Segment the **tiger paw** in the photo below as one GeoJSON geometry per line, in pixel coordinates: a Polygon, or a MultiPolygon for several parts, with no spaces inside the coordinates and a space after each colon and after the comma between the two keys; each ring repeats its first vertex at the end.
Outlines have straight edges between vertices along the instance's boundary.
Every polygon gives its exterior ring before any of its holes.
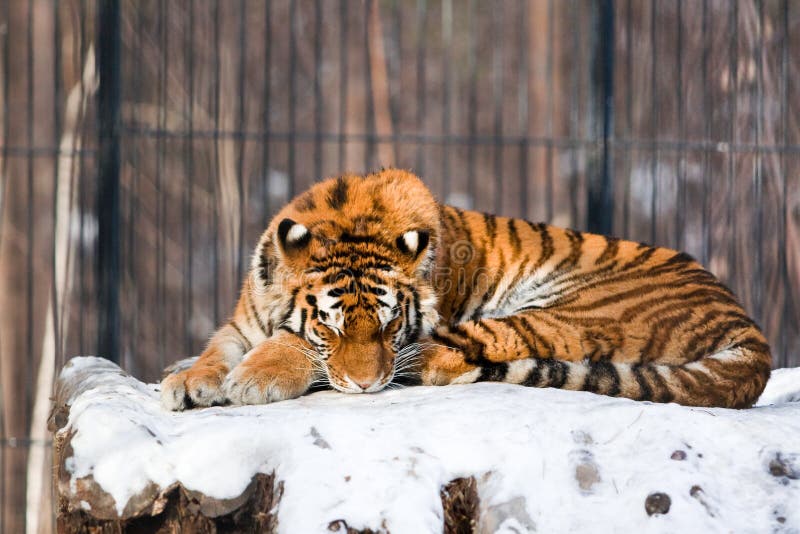
{"type": "Polygon", "coordinates": [[[434,345],[426,348],[421,352],[420,377],[423,385],[442,385],[468,383],[474,382],[480,372],[480,368],[467,362],[462,351],[441,345],[434,345]]]}
{"type": "Polygon", "coordinates": [[[222,387],[226,398],[234,405],[259,404],[265,404],[298,397],[307,391],[313,380],[313,374],[310,367],[294,367],[290,362],[278,361],[274,358],[263,358],[251,357],[235,367],[225,379],[222,387]]]}
{"type": "Polygon", "coordinates": [[[198,406],[211,406],[223,404],[225,400],[225,396],[222,390],[222,382],[227,370],[222,365],[204,365],[200,364],[183,371],[169,375],[162,380],[161,387],[161,404],[165,409],[177,411],[198,406]]]}

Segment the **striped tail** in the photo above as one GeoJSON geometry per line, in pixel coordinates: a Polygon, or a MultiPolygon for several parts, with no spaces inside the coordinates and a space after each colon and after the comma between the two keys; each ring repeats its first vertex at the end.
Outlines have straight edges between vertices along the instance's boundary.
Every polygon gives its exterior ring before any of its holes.
{"type": "Polygon", "coordinates": [[[458,378],[455,382],[497,381],[535,387],[550,387],[572,390],[580,390],[643,401],[670,402],[693,406],[737,408],[750,407],[760,396],[770,375],[771,357],[767,344],[751,342],[735,345],[686,364],[674,365],[650,363],[623,363],[585,360],[577,362],[554,359],[530,358],[499,363],[482,362],[481,366],[458,378]]]}

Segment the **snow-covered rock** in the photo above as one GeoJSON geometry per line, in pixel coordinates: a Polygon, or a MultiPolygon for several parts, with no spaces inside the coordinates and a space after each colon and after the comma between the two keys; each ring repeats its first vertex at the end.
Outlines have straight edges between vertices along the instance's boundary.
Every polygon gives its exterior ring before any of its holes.
{"type": "Polygon", "coordinates": [[[157,386],[142,383],[103,359],[87,357],[71,359],[60,376],[56,401],[69,405],[68,419],[56,423],[58,443],[68,440],[63,467],[62,496],[84,510],[124,517],[141,509],[142,495],[159,495],[178,483],[185,489],[222,501],[239,497],[258,473],[272,473],[284,486],[276,510],[279,532],[321,532],[338,519],[353,527],[404,533],[442,532],[443,512],[440,489],[454,478],[475,477],[479,499],[478,530],[485,532],[800,532],[800,368],[776,371],[757,407],[747,410],[710,409],[646,403],[576,392],[487,383],[444,387],[414,387],[364,395],[350,395],[326,391],[266,406],[208,408],[178,413],[164,411],[159,404],[157,386]],[[88,483],[99,492],[79,492],[88,483]]]}

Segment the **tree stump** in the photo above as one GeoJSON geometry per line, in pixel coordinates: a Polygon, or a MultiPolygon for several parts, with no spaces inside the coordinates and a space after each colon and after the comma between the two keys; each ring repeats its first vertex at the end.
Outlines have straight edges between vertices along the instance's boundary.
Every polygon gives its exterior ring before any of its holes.
{"type": "Polygon", "coordinates": [[[69,360],[57,382],[49,429],[54,432],[54,481],[58,503],[58,532],[100,533],[257,532],[423,533],[599,531],[794,531],[800,524],[800,369],[777,370],[757,408],[746,410],[704,409],[617,399],[586,393],[495,384],[409,388],[359,396],[323,391],[266,406],[216,407],[174,413],[160,408],[158,386],[140,382],[106,360],[88,357],[69,360]]]}

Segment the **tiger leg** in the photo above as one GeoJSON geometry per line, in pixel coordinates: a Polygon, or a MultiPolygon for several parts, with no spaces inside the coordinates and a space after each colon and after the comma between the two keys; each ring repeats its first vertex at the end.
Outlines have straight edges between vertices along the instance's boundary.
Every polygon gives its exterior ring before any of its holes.
{"type": "Polygon", "coordinates": [[[264,404],[297,397],[305,393],[317,377],[318,365],[314,364],[311,346],[304,340],[292,333],[281,331],[258,345],[245,355],[243,361],[232,370],[225,379],[222,387],[228,400],[233,404],[241,405],[248,404],[264,404]]]}
{"type": "Polygon", "coordinates": [[[189,369],[166,376],[161,382],[161,403],[167,410],[182,410],[196,406],[209,406],[221,404],[225,401],[225,396],[221,388],[224,377],[241,359],[250,346],[248,341],[233,324],[229,323],[218,330],[210,341],[207,347],[194,364],[189,369]]]}

